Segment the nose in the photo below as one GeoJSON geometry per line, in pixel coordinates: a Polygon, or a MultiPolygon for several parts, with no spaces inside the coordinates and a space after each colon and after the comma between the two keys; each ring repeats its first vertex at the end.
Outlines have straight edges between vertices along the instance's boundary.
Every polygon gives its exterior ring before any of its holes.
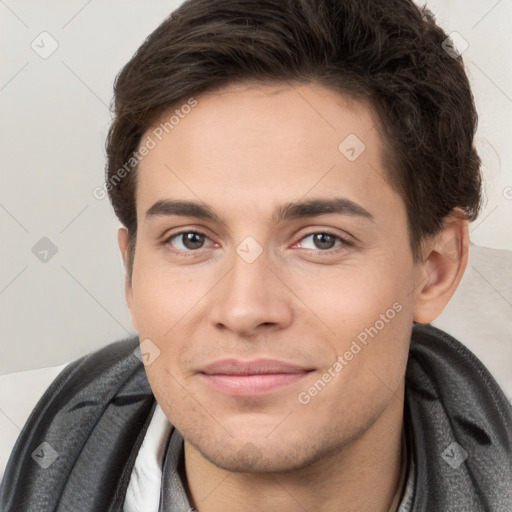
{"type": "Polygon", "coordinates": [[[279,281],[274,272],[268,266],[268,262],[264,254],[251,263],[246,262],[238,254],[234,254],[232,270],[225,276],[216,288],[216,294],[213,306],[210,310],[210,317],[216,328],[229,331],[241,337],[251,337],[262,331],[268,331],[282,329],[290,325],[293,318],[293,312],[291,304],[291,297],[283,283],[279,281]]]}

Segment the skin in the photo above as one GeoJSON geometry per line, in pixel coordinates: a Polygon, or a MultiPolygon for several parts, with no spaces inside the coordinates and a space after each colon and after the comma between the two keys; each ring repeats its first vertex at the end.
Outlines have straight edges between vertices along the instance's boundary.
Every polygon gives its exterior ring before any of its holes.
{"type": "MultiPolygon", "coordinates": [[[[133,323],[142,340],[150,339],[161,353],[146,369],[150,385],[162,410],[185,438],[185,468],[190,502],[198,511],[388,511],[398,484],[403,413],[404,381],[412,321],[430,322],[441,312],[455,290],[467,263],[468,223],[454,213],[437,236],[424,242],[421,262],[414,263],[409,244],[404,201],[388,183],[382,157],[383,144],[372,109],[316,83],[298,85],[235,85],[197,97],[198,104],[139,164],[136,194],[138,226],[132,276],[127,272],[126,295],[133,323]],[[207,363],[226,357],[248,360],[263,357],[283,360],[313,370],[298,381],[260,396],[229,396],[208,386],[199,372],[207,363]],[[346,198],[371,214],[371,218],[342,212],[276,220],[275,211],[290,202],[333,199],[346,198]],[[190,215],[147,215],[148,210],[160,200],[189,201],[208,206],[218,218],[206,219],[190,215]],[[333,363],[350,349],[352,341],[397,303],[402,307],[339,372],[333,371],[333,363]],[[356,134],[367,148],[355,161],[349,161],[337,148],[349,134],[356,134]],[[299,403],[298,394],[309,390],[330,367],[334,377],[307,404],[299,403]],[[263,251],[249,264],[236,248],[250,235],[263,251]],[[191,250],[176,233],[195,231],[205,234],[191,250]],[[333,236],[319,247],[312,234],[328,232],[333,236]]],[[[121,227],[117,238],[126,264],[128,233],[121,227]]],[[[240,245],[255,256],[253,245],[240,245]]]]}

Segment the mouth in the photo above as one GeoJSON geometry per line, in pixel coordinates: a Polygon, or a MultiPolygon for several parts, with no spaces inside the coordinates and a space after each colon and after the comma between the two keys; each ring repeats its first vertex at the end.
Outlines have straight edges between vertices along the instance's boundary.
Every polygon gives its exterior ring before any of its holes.
{"type": "Polygon", "coordinates": [[[223,394],[236,397],[243,397],[258,396],[271,393],[301,381],[314,370],[285,362],[267,359],[261,359],[249,361],[243,361],[235,359],[224,359],[208,365],[199,372],[199,376],[207,386],[223,394]]]}

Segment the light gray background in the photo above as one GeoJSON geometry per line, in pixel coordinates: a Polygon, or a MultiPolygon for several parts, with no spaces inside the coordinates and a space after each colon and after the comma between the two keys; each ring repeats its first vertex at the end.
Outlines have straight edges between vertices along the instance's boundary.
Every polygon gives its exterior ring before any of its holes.
{"type": "MultiPolygon", "coordinates": [[[[1,163],[0,214],[1,235],[0,252],[0,324],[2,328],[0,360],[0,374],[64,363],[100,346],[133,333],[123,295],[123,271],[116,243],[117,223],[107,199],[96,200],[91,191],[103,183],[104,141],[110,119],[109,107],[114,77],[148,34],[181,2],[177,1],[76,0],[70,1],[0,0],[0,89],[1,163]],[[49,238],[59,251],[44,264],[33,254],[32,247],[43,237],[49,238]],[[40,33],[47,31],[60,46],[45,60],[31,47],[31,43],[42,45],[40,33]]],[[[512,99],[511,42],[512,0],[437,0],[426,2],[447,32],[457,31],[470,44],[464,55],[480,117],[477,145],[484,163],[487,204],[479,219],[471,227],[471,241],[481,246],[512,251],[512,99]]],[[[502,296],[503,315],[512,315],[506,297],[502,296]]],[[[499,252],[501,260],[510,262],[510,253],[499,252]]],[[[49,48],[50,40],[45,35],[45,49],[49,48]]]]}

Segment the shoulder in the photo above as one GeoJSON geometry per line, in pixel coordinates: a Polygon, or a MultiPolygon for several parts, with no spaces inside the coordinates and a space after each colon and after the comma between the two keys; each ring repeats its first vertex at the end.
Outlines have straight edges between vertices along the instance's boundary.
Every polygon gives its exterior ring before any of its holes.
{"type": "Polygon", "coordinates": [[[58,366],[18,372],[4,375],[0,375],[0,430],[3,434],[0,439],[0,482],[2,479],[3,473],[13,447],[20,432],[35,406],[51,383],[69,363],[58,366]]]}
{"type": "MultiPolygon", "coordinates": [[[[410,394],[429,398],[429,400],[442,400],[446,407],[449,402],[453,408],[453,413],[456,414],[462,403],[468,404],[472,402],[475,409],[480,407],[480,402],[484,402],[490,410],[490,403],[509,430],[512,421],[510,401],[503,388],[486,366],[467,346],[449,334],[430,324],[414,324],[412,332],[406,376],[410,394]]],[[[489,415],[489,409],[484,413],[489,415]]]]}
{"type": "Polygon", "coordinates": [[[55,400],[56,396],[69,397],[78,392],[87,383],[91,383],[108,374],[110,386],[141,364],[133,354],[138,345],[138,339],[134,337],[113,343],[73,361],[59,366],[43,368],[0,375],[0,430],[3,434],[0,440],[0,483],[14,445],[24,426],[36,409],[41,410],[42,406],[50,400],[55,400]]]}

